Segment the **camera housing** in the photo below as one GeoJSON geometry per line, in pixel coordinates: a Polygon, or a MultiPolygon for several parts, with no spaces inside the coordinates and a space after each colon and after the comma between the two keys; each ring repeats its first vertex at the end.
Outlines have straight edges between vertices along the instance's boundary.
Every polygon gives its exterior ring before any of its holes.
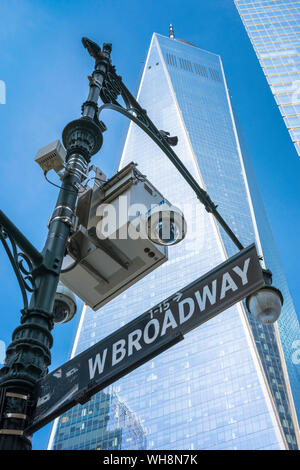
{"type": "Polygon", "coordinates": [[[101,174],[95,181],[93,187],[89,187],[79,195],[76,211],[78,222],[76,230],[70,237],[70,245],[78,249],[70,250],[64,258],[60,280],[74,292],[82,300],[95,311],[167,261],[168,257],[168,247],[153,243],[147,236],[145,232],[145,220],[144,216],[150,208],[156,206],[165,198],[137,168],[136,163],[132,162],[123,168],[111,178],[107,180],[101,174]]]}
{"type": "Polygon", "coordinates": [[[147,213],[145,218],[146,230],[149,239],[154,243],[160,245],[169,246],[177,244],[184,239],[187,231],[187,225],[182,212],[178,207],[171,205],[164,199],[160,204],[150,209],[147,213]]]}
{"type": "Polygon", "coordinates": [[[66,155],[66,151],[65,149],[59,140],[57,140],[40,149],[37,153],[35,160],[39,165],[44,172],[47,172],[53,169],[57,173],[63,169],[65,161],[66,155]]]}
{"type": "Polygon", "coordinates": [[[59,282],[57,289],[54,301],[53,312],[53,319],[55,324],[61,324],[69,322],[73,318],[76,313],[77,307],[76,302],[76,298],[73,292],[67,287],[60,283],[59,282]]]}

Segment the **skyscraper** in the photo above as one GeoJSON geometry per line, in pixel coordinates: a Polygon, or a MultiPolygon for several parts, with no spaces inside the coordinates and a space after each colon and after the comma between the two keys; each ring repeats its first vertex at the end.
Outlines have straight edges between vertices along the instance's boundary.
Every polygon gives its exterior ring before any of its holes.
{"type": "Polygon", "coordinates": [[[237,8],[273,94],[295,146],[298,155],[300,155],[300,33],[300,2],[289,0],[234,0],[237,8]]]}
{"type": "MultiPolygon", "coordinates": [[[[166,130],[179,137],[176,152],[191,173],[208,192],[245,247],[255,240],[259,251],[274,274],[274,285],[280,286],[285,299],[282,316],[278,325],[262,325],[247,313],[243,303],[237,304],[187,335],[184,341],[137,369],[108,388],[105,393],[118,398],[132,414],[137,428],[142,430],[146,449],[297,449],[297,421],[292,396],[300,379],[291,359],[292,342],[299,337],[299,324],[278,257],[250,162],[239,138],[222,64],[218,55],[202,50],[187,42],[175,39],[172,29],[169,37],[153,34],[138,93],[138,99],[158,128],[166,130]],[[295,387],[290,386],[293,376],[295,387]]],[[[184,241],[170,248],[168,261],[97,312],[85,307],[82,314],[73,352],[77,354],[180,289],[236,252],[236,248],[198,201],[192,190],[165,156],[137,126],[130,125],[119,168],[135,160],[139,168],[164,195],[168,200],[182,209],[188,224],[188,235],[184,241]]],[[[85,426],[98,430],[97,447],[108,449],[109,442],[120,443],[120,429],[127,438],[122,443],[122,449],[137,449],[138,445],[128,431],[129,421],[115,424],[112,418],[108,433],[106,421],[99,418],[99,403],[103,396],[102,392],[93,398],[94,406],[89,406],[87,419],[85,406],[73,408],[54,424],[49,446],[54,449],[95,448],[85,426]],[[65,432],[64,424],[84,413],[84,428],[80,429],[81,420],[77,421],[77,428],[65,432]]]]}

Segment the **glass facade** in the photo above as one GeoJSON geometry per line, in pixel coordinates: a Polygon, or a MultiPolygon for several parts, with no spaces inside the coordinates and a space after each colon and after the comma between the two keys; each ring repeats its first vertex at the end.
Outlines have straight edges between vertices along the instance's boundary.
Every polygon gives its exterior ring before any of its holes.
{"type": "MultiPolygon", "coordinates": [[[[48,447],[55,449],[94,448],[151,449],[272,449],[297,448],[293,402],[289,398],[288,382],[280,355],[281,348],[274,325],[264,327],[247,314],[243,303],[239,303],[188,334],[182,342],[129,374],[94,397],[88,405],[88,412],[81,418],[82,406],[74,407],[55,422],[48,447]],[[114,400],[120,401],[131,416],[129,420],[119,420],[113,404],[114,400]],[[77,421],[77,428],[65,424],[77,421]]],[[[248,181],[220,57],[182,41],[154,34],[150,46],[138,94],[139,101],[159,129],[163,129],[178,137],[177,154],[202,187],[205,187],[223,215],[245,246],[255,241],[260,252],[263,242],[254,214],[254,203],[250,195],[257,189],[248,181]]],[[[76,355],[222,262],[236,251],[228,237],[220,230],[211,214],[207,213],[190,188],[167,158],[143,131],[131,123],[121,159],[120,168],[132,161],[138,162],[138,167],[170,202],[183,210],[188,226],[188,234],[184,241],[170,248],[168,261],[97,312],[84,308],[73,351],[76,355]]],[[[292,303],[283,312],[282,317],[289,315],[299,335],[299,326],[292,303]]],[[[258,202],[263,210],[259,195],[255,193],[258,202]]],[[[269,228],[265,234],[271,242],[269,228]]]]}
{"type": "Polygon", "coordinates": [[[275,98],[298,154],[300,156],[300,2],[287,0],[234,0],[240,15],[275,98]]]}
{"type": "Polygon", "coordinates": [[[129,409],[125,403],[120,400],[117,394],[113,394],[101,392],[96,396],[94,396],[86,405],[74,408],[74,412],[66,414],[61,418],[59,430],[56,437],[58,441],[62,438],[68,441],[68,447],[77,450],[83,449],[88,450],[120,450],[130,445],[139,450],[147,448],[146,434],[143,427],[133,412],[129,409]]]}

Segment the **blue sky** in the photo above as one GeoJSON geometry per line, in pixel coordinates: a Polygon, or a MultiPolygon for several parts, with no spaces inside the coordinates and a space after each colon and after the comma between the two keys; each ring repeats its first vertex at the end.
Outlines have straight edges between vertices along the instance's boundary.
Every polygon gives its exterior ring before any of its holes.
{"type": "MultiPolygon", "coordinates": [[[[232,0],[163,0],[157,1],[113,0],[1,0],[0,13],[0,79],[6,83],[6,104],[0,104],[0,142],[1,208],[40,250],[47,234],[46,224],[56,201],[57,189],[45,182],[40,168],[34,161],[36,150],[60,137],[64,126],[71,120],[80,116],[81,103],[86,99],[88,90],[87,76],[92,72],[92,61],[81,45],[81,37],[86,36],[100,43],[109,42],[113,43],[112,60],[129,89],[135,93],[153,31],[167,36],[169,24],[173,23],[176,37],[186,39],[199,47],[221,55],[228,84],[260,186],[274,235],[296,307],[300,309],[300,296],[298,287],[299,237],[299,159],[232,0]]],[[[9,345],[12,332],[19,322],[21,303],[19,289],[6,256],[2,250],[0,266],[1,310],[2,314],[0,340],[9,345]]],[[[110,177],[116,169],[120,156],[125,129],[124,118],[107,112],[104,117],[108,129],[104,136],[104,146],[92,161],[110,177]]],[[[67,360],[78,318],[67,324],[55,328],[53,354],[51,370],[67,360]]],[[[34,435],[33,448],[38,449],[46,448],[50,424],[34,435]]]]}

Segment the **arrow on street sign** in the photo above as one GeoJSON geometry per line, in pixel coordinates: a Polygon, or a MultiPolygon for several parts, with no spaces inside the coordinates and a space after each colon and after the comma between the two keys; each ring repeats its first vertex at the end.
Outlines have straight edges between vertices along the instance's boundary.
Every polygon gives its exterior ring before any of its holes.
{"type": "Polygon", "coordinates": [[[181,293],[183,292],[177,292],[173,298],[173,300],[176,300],[178,302],[181,298],[183,294],[181,293]]]}
{"type": "Polygon", "coordinates": [[[36,406],[31,422],[26,430],[26,434],[34,432],[78,403],[84,403],[89,400],[91,396],[172,346],[184,338],[184,334],[197,327],[265,285],[262,271],[254,243],[206,274],[185,287],[123,327],[72,359],[40,380],[35,389],[33,399],[36,406]]]}

